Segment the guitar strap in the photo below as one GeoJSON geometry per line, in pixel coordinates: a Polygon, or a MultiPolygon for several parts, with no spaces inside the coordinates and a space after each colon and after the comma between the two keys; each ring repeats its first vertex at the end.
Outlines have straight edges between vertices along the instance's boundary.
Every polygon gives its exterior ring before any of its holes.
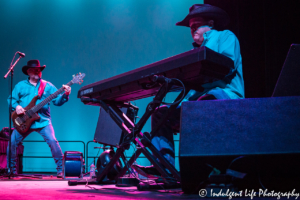
{"type": "Polygon", "coordinates": [[[40,85],[38,90],[38,94],[39,98],[41,98],[44,92],[45,86],[46,88],[47,81],[40,79],[40,85]]]}

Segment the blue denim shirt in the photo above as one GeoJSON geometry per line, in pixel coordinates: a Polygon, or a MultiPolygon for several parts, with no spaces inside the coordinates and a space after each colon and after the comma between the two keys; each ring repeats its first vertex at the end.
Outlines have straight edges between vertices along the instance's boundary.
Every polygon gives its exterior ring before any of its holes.
{"type": "Polygon", "coordinates": [[[215,30],[211,30],[203,34],[204,40],[201,46],[205,46],[214,51],[224,55],[230,58],[234,61],[234,69],[232,69],[230,79],[225,79],[221,80],[211,83],[203,84],[204,92],[198,92],[194,90],[190,91],[188,95],[186,96],[185,101],[190,100],[197,100],[201,96],[206,94],[210,94],[214,95],[218,99],[237,99],[244,98],[244,84],[242,66],[242,58],[240,52],[240,47],[239,42],[236,36],[232,32],[228,30],[220,31],[215,30]]]}
{"type": "MultiPolygon", "coordinates": [[[[12,93],[12,109],[15,110],[15,108],[19,105],[25,108],[38,93],[38,89],[40,84],[39,80],[36,86],[35,86],[29,82],[29,79],[20,82],[16,85],[12,93]]],[[[37,128],[41,128],[51,124],[50,105],[50,101],[49,103],[42,107],[38,112],[39,116],[40,116],[40,120],[34,122],[31,127],[33,129],[37,128]]],[[[54,85],[49,82],[47,82],[44,92],[41,98],[37,100],[36,104],[40,103],[42,101],[50,95],[57,91],[57,89],[54,85]]],[[[68,101],[69,97],[69,96],[64,93],[59,95],[55,98],[52,101],[54,105],[59,106],[63,105],[64,103],[68,101]]],[[[8,105],[10,102],[10,95],[7,100],[8,100],[8,105]]]]}

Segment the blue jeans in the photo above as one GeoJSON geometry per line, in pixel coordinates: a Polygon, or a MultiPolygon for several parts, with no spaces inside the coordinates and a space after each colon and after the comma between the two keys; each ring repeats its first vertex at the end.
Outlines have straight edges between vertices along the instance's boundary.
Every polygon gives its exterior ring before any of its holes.
{"type": "MultiPolygon", "coordinates": [[[[63,154],[58,142],[55,137],[55,133],[52,124],[50,124],[42,128],[34,129],[30,129],[26,132],[24,138],[15,128],[13,132],[12,131],[11,142],[11,168],[13,173],[16,173],[17,152],[16,149],[19,144],[32,132],[36,131],[37,132],[42,136],[49,146],[51,150],[52,156],[57,166],[57,169],[56,167],[58,173],[62,172],[62,162],[63,154]]],[[[9,169],[9,164],[8,155],[7,157],[7,163],[9,169]]],[[[7,152],[7,156],[9,152],[9,147],[8,145],[7,152]]]]}

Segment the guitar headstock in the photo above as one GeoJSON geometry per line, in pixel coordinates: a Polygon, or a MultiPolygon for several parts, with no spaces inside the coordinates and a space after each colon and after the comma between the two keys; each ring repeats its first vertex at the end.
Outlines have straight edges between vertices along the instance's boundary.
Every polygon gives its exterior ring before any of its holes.
{"type": "Polygon", "coordinates": [[[83,81],[84,76],[85,78],[85,73],[80,73],[79,71],[79,74],[75,75],[73,75],[73,77],[72,82],[75,83],[81,84],[83,81]]]}

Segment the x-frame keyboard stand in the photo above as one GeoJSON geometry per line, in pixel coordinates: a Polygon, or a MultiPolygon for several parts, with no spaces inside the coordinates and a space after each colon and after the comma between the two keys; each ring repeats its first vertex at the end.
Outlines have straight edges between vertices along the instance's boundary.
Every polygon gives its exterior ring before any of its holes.
{"type": "MultiPolygon", "coordinates": [[[[175,168],[174,166],[170,164],[160,152],[155,148],[151,142],[151,140],[159,129],[165,122],[170,114],[176,109],[180,102],[177,102],[179,100],[189,92],[189,90],[182,91],[177,97],[175,101],[173,101],[178,103],[170,105],[168,110],[160,120],[157,126],[152,130],[150,134],[143,134],[141,131],[147,121],[153,113],[160,105],[162,101],[171,88],[174,84],[172,80],[161,76],[157,82],[160,82],[162,85],[160,89],[154,98],[152,102],[147,105],[146,111],[137,124],[134,124],[118,107],[118,106],[122,107],[119,102],[110,101],[85,98],[80,99],[86,102],[100,103],[99,104],[110,116],[115,122],[122,130],[125,134],[125,138],[130,138],[129,142],[135,141],[135,144],[139,147],[131,158],[118,175],[117,178],[124,176],[129,167],[130,167],[142,152],[145,156],[154,166],[160,173],[164,178],[169,176],[165,169],[165,168],[169,170],[175,179],[180,182],[181,180],[179,172],[175,168]],[[122,122],[120,118],[123,120],[122,122]],[[148,150],[149,148],[151,152],[148,150]],[[160,161],[159,163],[157,159],[160,161]]],[[[125,140],[117,149],[116,153],[111,160],[107,165],[104,170],[97,175],[97,182],[100,183],[105,177],[108,173],[113,167],[116,162],[121,158],[125,161],[124,152],[128,146],[128,141],[125,140]]]]}

